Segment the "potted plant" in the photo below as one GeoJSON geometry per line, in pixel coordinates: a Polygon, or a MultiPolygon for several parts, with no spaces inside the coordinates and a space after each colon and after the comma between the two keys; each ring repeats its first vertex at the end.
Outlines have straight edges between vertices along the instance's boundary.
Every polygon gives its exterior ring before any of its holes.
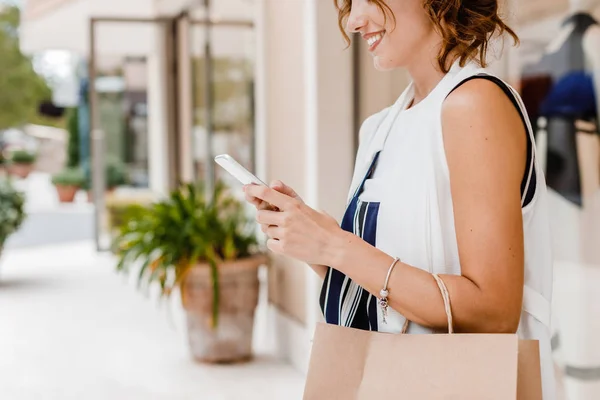
{"type": "Polygon", "coordinates": [[[254,314],[259,294],[258,267],[266,262],[266,257],[259,252],[253,226],[245,213],[243,205],[228,195],[220,183],[207,201],[203,187],[196,185],[187,185],[172,193],[164,200],[156,202],[144,209],[136,209],[134,214],[128,217],[115,240],[119,261],[117,269],[124,272],[130,272],[135,265],[139,266],[139,282],[146,287],[151,283],[158,283],[162,296],[169,296],[175,288],[179,288],[183,306],[186,311],[188,339],[192,355],[195,359],[205,362],[231,362],[249,359],[251,354],[254,314]]]}
{"type": "Polygon", "coordinates": [[[33,169],[33,166],[37,158],[35,154],[24,150],[16,150],[11,153],[10,160],[10,166],[9,170],[11,174],[23,179],[27,178],[33,169]]]}
{"type": "Polygon", "coordinates": [[[4,244],[10,235],[18,230],[25,218],[25,213],[24,209],[25,199],[24,194],[16,190],[8,178],[0,178],[0,254],[4,244]]]}
{"type": "Polygon", "coordinates": [[[60,203],[68,203],[73,202],[78,190],[82,187],[85,182],[85,175],[83,170],[79,168],[67,168],[52,177],[52,183],[55,185],[58,195],[60,203]]]}

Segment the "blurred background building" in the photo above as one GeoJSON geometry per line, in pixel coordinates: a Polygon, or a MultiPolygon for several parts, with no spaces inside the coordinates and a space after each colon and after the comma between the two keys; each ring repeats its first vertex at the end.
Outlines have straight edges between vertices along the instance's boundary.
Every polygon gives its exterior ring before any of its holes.
{"type": "MultiPolygon", "coordinates": [[[[19,184],[29,194],[30,218],[6,248],[89,239],[100,252],[110,249],[110,225],[106,223],[108,208],[115,202],[160,198],[182,182],[223,180],[235,188],[236,183],[212,161],[215,154],[228,153],[265,180],[280,179],[295,188],[309,205],[326,211],[338,218],[342,217],[358,142],[358,129],[365,118],[392,103],[410,82],[405,70],[383,73],[373,70],[371,58],[361,41],[354,41],[347,50],[337,27],[337,15],[329,0],[28,0],[9,2],[21,8],[19,35],[21,52],[31,57],[36,71],[45,78],[52,92],[46,107],[69,112],[61,124],[52,128],[37,120],[10,128],[23,130],[38,153],[36,172],[19,184]],[[86,176],[83,188],[92,194],[90,204],[81,190],[74,206],[58,205],[49,176],[60,171],[70,156],[61,153],[68,142],[86,176]]],[[[313,327],[322,318],[317,301],[321,283],[309,269],[293,260],[276,257],[271,264],[265,282],[268,293],[263,329],[259,331],[275,355],[303,373],[307,370],[313,327]]],[[[571,11],[569,0],[513,0],[503,3],[503,12],[521,35],[522,46],[515,50],[498,43],[491,55],[491,70],[520,90],[524,66],[540,60],[571,11]]],[[[556,344],[560,368],[566,370],[571,400],[600,397],[600,351],[573,349],[580,337],[600,332],[600,327],[583,324],[561,341],[573,359],[568,364],[556,344]],[[578,359],[580,351],[589,355],[578,359]]],[[[568,287],[556,290],[565,297],[597,281],[598,272],[567,271],[568,287]]],[[[597,320],[600,310],[588,308],[582,319],[597,320]]],[[[561,226],[555,226],[555,237],[562,238],[561,226]]],[[[558,319],[570,320],[563,310],[558,319]]],[[[300,398],[296,391],[286,398],[300,398]]]]}

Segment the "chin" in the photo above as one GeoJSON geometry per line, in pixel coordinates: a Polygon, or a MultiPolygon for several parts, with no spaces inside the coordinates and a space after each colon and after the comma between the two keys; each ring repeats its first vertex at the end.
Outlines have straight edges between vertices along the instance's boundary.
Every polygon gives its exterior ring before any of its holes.
{"type": "Polygon", "coordinates": [[[400,67],[397,62],[394,61],[384,57],[379,56],[375,56],[373,62],[374,60],[374,66],[378,71],[385,72],[393,70],[400,67]]]}

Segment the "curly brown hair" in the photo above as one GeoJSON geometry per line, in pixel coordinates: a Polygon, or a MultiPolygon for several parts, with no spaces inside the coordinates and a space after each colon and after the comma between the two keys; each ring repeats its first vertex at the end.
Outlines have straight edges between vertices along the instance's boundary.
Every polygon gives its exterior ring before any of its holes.
{"type": "MultiPolygon", "coordinates": [[[[446,73],[449,69],[448,59],[455,53],[460,61],[460,65],[464,66],[468,61],[475,61],[482,66],[486,66],[486,59],[490,40],[496,33],[500,35],[505,33],[512,37],[515,45],[519,43],[518,35],[500,18],[498,0],[423,0],[424,8],[435,27],[442,37],[442,43],[438,58],[438,63],[441,70],[446,73]]],[[[352,8],[352,0],[333,0],[339,15],[338,23],[346,41],[350,44],[350,39],[345,30],[345,25],[352,8]]],[[[395,17],[385,0],[371,0],[382,12],[387,20],[390,15],[395,23],[395,17]]]]}

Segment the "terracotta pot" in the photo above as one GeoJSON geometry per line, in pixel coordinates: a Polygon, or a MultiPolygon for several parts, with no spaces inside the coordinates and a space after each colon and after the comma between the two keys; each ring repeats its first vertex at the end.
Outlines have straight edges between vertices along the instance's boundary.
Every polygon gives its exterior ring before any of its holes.
{"type": "Polygon", "coordinates": [[[28,164],[16,163],[9,166],[9,173],[13,175],[23,179],[27,178],[32,171],[33,169],[33,164],[28,164]]]}
{"type": "Polygon", "coordinates": [[[212,315],[213,295],[209,265],[199,265],[191,269],[186,276],[182,284],[182,300],[187,316],[187,328],[189,345],[192,356],[200,362],[215,363],[229,363],[249,360],[252,356],[252,344],[255,309],[258,303],[259,289],[258,268],[266,262],[266,257],[262,255],[224,263],[219,266],[220,301],[219,305],[218,324],[216,328],[212,328],[212,315]]]}
{"type": "Polygon", "coordinates": [[[70,185],[55,185],[58,194],[59,200],[62,203],[69,203],[73,202],[77,193],[79,189],[79,187],[70,185]]]}

